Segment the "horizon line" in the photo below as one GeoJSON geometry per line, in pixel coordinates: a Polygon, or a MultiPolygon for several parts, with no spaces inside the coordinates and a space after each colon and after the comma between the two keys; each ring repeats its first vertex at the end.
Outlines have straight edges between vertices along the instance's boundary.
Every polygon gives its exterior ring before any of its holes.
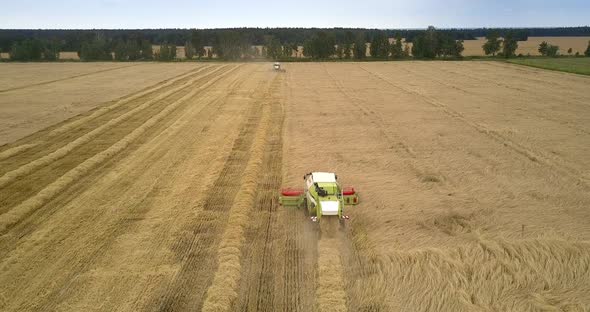
{"type": "MultiPolygon", "coordinates": [[[[163,28],[0,28],[0,31],[7,30],[70,30],[75,31],[90,30],[94,31],[107,30],[223,30],[246,29],[339,29],[362,30],[425,30],[431,26],[426,27],[388,28],[360,27],[343,27],[339,26],[329,27],[318,27],[288,26],[271,27],[249,26],[245,26],[243,27],[214,27],[210,28],[180,27],[171,28],[167,27],[163,28]]],[[[431,25],[440,30],[452,30],[456,29],[460,30],[483,29],[533,29],[556,28],[590,28],[590,25],[568,26],[512,26],[490,27],[486,26],[468,27],[438,27],[431,25]]]]}

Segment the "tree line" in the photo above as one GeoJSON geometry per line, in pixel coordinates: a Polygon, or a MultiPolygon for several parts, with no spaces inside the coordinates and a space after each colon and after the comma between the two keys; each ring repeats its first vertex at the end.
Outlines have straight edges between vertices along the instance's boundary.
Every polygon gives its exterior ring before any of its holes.
{"type": "Polygon", "coordinates": [[[486,41],[482,47],[483,50],[486,55],[498,56],[502,56],[506,58],[514,57],[517,49],[518,49],[518,41],[516,37],[513,33],[506,33],[502,39],[500,39],[500,34],[497,32],[492,32],[486,36],[486,41]]]}
{"type": "MultiPolygon", "coordinates": [[[[343,41],[350,31],[356,36],[360,34],[365,36],[367,42],[379,32],[384,32],[391,39],[398,33],[409,42],[413,42],[414,38],[425,31],[421,29],[389,29],[385,30],[356,28],[233,28],[231,29],[144,29],[66,30],[0,29],[0,52],[9,52],[13,43],[35,38],[40,40],[59,41],[64,51],[78,51],[83,43],[93,39],[98,32],[106,41],[131,40],[146,40],[155,45],[160,45],[165,43],[174,44],[178,46],[184,45],[194,31],[198,32],[204,45],[212,46],[217,39],[225,33],[230,32],[237,33],[253,45],[264,45],[267,37],[271,36],[283,42],[301,45],[315,35],[318,31],[322,31],[334,37],[336,41],[343,41]]],[[[520,41],[525,41],[530,36],[590,36],[590,26],[578,27],[526,28],[460,28],[439,29],[439,31],[447,34],[456,40],[472,40],[478,37],[484,37],[493,32],[497,33],[502,37],[509,32],[520,41]]]]}
{"type": "MultiPolygon", "coordinates": [[[[486,36],[486,41],[482,47],[486,55],[507,57],[506,58],[517,56],[515,54],[518,47],[518,41],[515,35],[511,33],[506,33],[502,39],[499,33],[493,32],[486,36]]],[[[556,57],[560,55],[560,47],[549,43],[543,40],[539,46],[538,51],[541,56],[556,57]]],[[[590,57],[590,40],[584,54],[585,56],[590,57]]],[[[567,50],[567,55],[572,55],[572,47],[567,50]]],[[[576,52],[575,56],[579,56],[579,52],[576,52]]]]}
{"type": "MultiPolygon", "coordinates": [[[[182,36],[180,45],[184,46],[186,59],[217,57],[226,60],[235,60],[253,58],[286,59],[302,52],[305,57],[313,59],[364,59],[368,55],[375,59],[399,59],[409,57],[424,59],[447,58],[461,58],[464,50],[463,40],[451,31],[430,26],[425,30],[421,30],[414,33],[411,40],[404,36],[403,31],[393,33],[389,30],[336,29],[326,30],[314,30],[304,36],[306,39],[302,42],[287,40],[278,35],[268,34],[263,37],[261,43],[254,40],[248,33],[249,28],[218,31],[213,39],[203,30],[192,30],[182,36]],[[303,51],[299,51],[299,45],[303,45],[303,51]],[[206,50],[206,46],[213,47],[206,50]],[[253,46],[257,44],[262,47],[253,46]]],[[[76,50],[81,60],[85,61],[106,60],[128,61],[151,60],[171,61],[176,58],[177,37],[167,41],[155,42],[131,30],[123,36],[110,36],[95,30],[90,37],[85,33],[84,40],[78,44],[76,50]],[[152,45],[158,46],[155,50],[152,45]]],[[[11,59],[19,61],[36,61],[43,60],[50,61],[59,59],[59,51],[68,51],[66,41],[57,39],[26,38],[20,41],[13,42],[9,50],[11,59]]],[[[514,56],[522,35],[519,30],[505,31],[491,30],[486,35],[486,41],[482,48],[486,55],[510,57],[514,56]]],[[[543,42],[539,48],[540,54],[548,56],[555,56],[559,54],[559,47],[543,42]]],[[[308,29],[300,29],[304,34],[308,29]]]]}
{"type": "Polygon", "coordinates": [[[49,61],[54,61],[59,59],[60,45],[58,41],[52,40],[25,39],[25,40],[13,44],[9,52],[11,60],[20,61],[38,61],[42,60],[49,61]]]}

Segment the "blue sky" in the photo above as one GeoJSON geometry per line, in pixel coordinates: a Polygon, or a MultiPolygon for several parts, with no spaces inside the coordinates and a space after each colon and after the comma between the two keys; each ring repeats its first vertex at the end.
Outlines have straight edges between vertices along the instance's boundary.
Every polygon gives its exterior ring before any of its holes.
{"type": "Polygon", "coordinates": [[[219,1],[198,1],[178,0],[174,1],[130,0],[55,0],[51,1],[31,0],[0,0],[0,28],[186,28],[257,27],[358,27],[381,28],[423,28],[430,25],[442,28],[453,27],[529,27],[552,26],[582,26],[590,24],[590,0],[554,0],[550,1],[512,0],[485,1],[479,0],[414,1],[410,0],[400,1],[369,0],[359,1],[313,1],[309,0],[265,1],[237,1],[233,0],[219,1]]]}

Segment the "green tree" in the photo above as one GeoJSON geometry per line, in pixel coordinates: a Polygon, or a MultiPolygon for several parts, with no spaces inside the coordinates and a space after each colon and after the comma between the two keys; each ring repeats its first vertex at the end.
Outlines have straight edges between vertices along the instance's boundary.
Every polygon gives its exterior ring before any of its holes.
{"type": "Polygon", "coordinates": [[[141,40],[140,45],[140,58],[144,60],[149,60],[153,59],[153,51],[151,42],[147,40],[141,40]]]}
{"type": "Polygon", "coordinates": [[[167,59],[170,60],[174,60],[176,58],[177,54],[177,49],[176,44],[169,44],[168,47],[168,55],[167,59]]]}
{"type": "Polygon", "coordinates": [[[252,47],[251,45],[249,54],[253,57],[255,58],[259,58],[260,56],[260,52],[258,48],[259,47],[253,46],[252,47]]]}
{"type": "Polygon", "coordinates": [[[59,59],[59,55],[61,50],[61,43],[56,39],[52,39],[54,40],[50,40],[43,42],[43,49],[42,56],[43,60],[50,61],[55,61],[59,59]]]}
{"type": "Polygon", "coordinates": [[[185,51],[185,55],[186,59],[190,60],[193,59],[193,58],[195,54],[195,49],[192,44],[191,40],[187,40],[185,43],[184,47],[185,51]]]}
{"type": "Polygon", "coordinates": [[[42,42],[36,39],[28,39],[17,43],[13,43],[9,54],[11,60],[20,61],[37,61],[42,59],[43,53],[44,48],[42,42]]]}
{"type": "Polygon", "coordinates": [[[572,48],[569,48],[567,51],[568,54],[571,55],[573,51],[572,48]]]}
{"type": "Polygon", "coordinates": [[[464,41],[462,40],[456,40],[451,51],[451,55],[458,58],[462,57],[462,53],[464,50],[464,41]]]}
{"type": "Polygon", "coordinates": [[[314,48],[314,47],[311,40],[308,40],[303,43],[303,55],[306,57],[313,57],[313,56],[315,52],[313,52],[314,48]]]}
{"type": "Polygon", "coordinates": [[[366,45],[365,34],[363,33],[358,33],[355,39],[353,53],[354,51],[354,58],[358,60],[360,59],[364,59],[366,56],[366,45]]]}
{"type": "Polygon", "coordinates": [[[205,55],[204,47],[204,43],[202,38],[200,32],[196,30],[191,31],[191,36],[190,40],[191,44],[195,51],[195,55],[200,59],[201,57],[205,55]]]}
{"type": "MultiPolygon", "coordinates": [[[[230,31],[221,34],[217,36],[217,39],[213,47],[215,54],[220,58],[227,60],[235,60],[240,59],[243,55],[247,54],[251,45],[239,32],[234,31],[230,31]]],[[[280,56],[280,50],[279,53],[280,56]]]]}
{"type": "Polygon", "coordinates": [[[343,58],[348,59],[350,59],[352,56],[352,49],[353,45],[350,43],[343,43],[342,47],[343,53],[343,58]]]}
{"type": "Polygon", "coordinates": [[[342,59],[344,56],[344,51],[343,44],[338,44],[336,48],[336,53],[335,53],[337,58],[342,59]]]}
{"type": "Polygon", "coordinates": [[[292,56],[293,50],[291,45],[290,44],[286,44],[282,46],[282,57],[287,58],[293,57],[292,56]]]}
{"type": "Polygon", "coordinates": [[[175,59],[176,57],[176,46],[177,45],[173,44],[164,43],[160,45],[160,49],[158,53],[156,55],[156,59],[160,61],[171,61],[175,59]]]}
{"type": "Polygon", "coordinates": [[[549,44],[545,41],[543,41],[539,46],[538,50],[541,55],[543,56],[547,56],[548,54],[548,50],[549,44]]]}
{"type": "Polygon", "coordinates": [[[487,40],[482,47],[484,51],[485,55],[490,55],[495,56],[500,50],[502,42],[503,41],[499,39],[499,36],[497,32],[492,32],[488,34],[486,38],[487,40]]]}
{"type": "Polygon", "coordinates": [[[119,39],[115,44],[113,50],[115,58],[115,60],[120,61],[126,61],[127,59],[126,43],[121,39],[119,39]]]}
{"type": "Polygon", "coordinates": [[[552,57],[557,57],[559,52],[559,46],[555,45],[549,45],[547,48],[547,50],[546,55],[552,57]]]}
{"type": "Polygon", "coordinates": [[[354,35],[351,31],[347,31],[344,36],[343,49],[343,57],[349,60],[352,56],[352,52],[354,41],[354,35]]]}
{"type": "Polygon", "coordinates": [[[131,39],[126,41],[119,39],[115,44],[113,50],[115,56],[115,60],[122,61],[133,61],[141,59],[141,46],[136,39],[131,39]]]}
{"type": "Polygon", "coordinates": [[[434,58],[440,53],[439,46],[439,41],[438,34],[436,30],[433,26],[429,26],[427,30],[421,34],[416,36],[413,41],[412,52],[413,56],[419,58],[434,58]]]}
{"type": "Polygon", "coordinates": [[[505,37],[503,43],[502,53],[505,58],[509,58],[514,56],[516,51],[518,47],[518,43],[512,32],[508,32],[505,37]]]}
{"type": "Polygon", "coordinates": [[[411,50],[410,45],[406,43],[404,47],[404,56],[407,57],[411,55],[411,50]]]}
{"type": "Polygon", "coordinates": [[[372,41],[371,39],[370,52],[371,56],[375,58],[388,58],[390,49],[388,38],[385,32],[379,31],[374,35],[372,41]]]}
{"type": "Polygon", "coordinates": [[[267,50],[266,46],[262,46],[261,51],[261,55],[263,58],[267,58],[267,50]]]}
{"type": "Polygon", "coordinates": [[[401,34],[399,32],[394,35],[395,40],[391,46],[391,54],[393,58],[400,58],[404,57],[404,53],[401,34]]]}
{"type": "Polygon", "coordinates": [[[314,59],[327,59],[335,54],[335,41],[333,36],[329,35],[323,31],[319,31],[309,40],[304,43],[304,50],[303,52],[305,56],[310,57],[314,59]]]}
{"type": "Polygon", "coordinates": [[[589,40],[588,46],[584,53],[585,56],[590,57],[590,42],[589,40]]]}
{"type": "Polygon", "coordinates": [[[299,51],[299,47],[296,43],[292,43],[290,46],[292,53],[296,56],[297,56],[299,51]]]}
{"type": "Polygon", "coordinates": [[[129,62],[130,61],[135,61],[141,59],[141,46],[137,39],[131,39],[133,40],[128,40],[126,43],[126,48],[129,62]]]}
{"type": "Polygon", "coordinates": [[[439,33],[436,35],[437,39],[437,43],[435,49],[437,56],[444,57],[461,57],[461,53],[463,52],[464,48],[463,44],[463,40],[455,40],[450,34],[446,33],[439,33]]]}
{"type": "Polygon", "coordinates": [[[266,46],[266,56],[271,59],[275,60],[279,58],[281,58],[280,57],[282,53],[282,48],[280,40],[276,38],[273,36],[267,36],[265,39],[266,43],[265,48],[266,46]]]}
{"type": "Polygon", "coordinates": [[[177,49],[176,44],[171,44],[168,46],[169,54],[169,60],[174,60],[176,58],[177,54],[177,49]]]}
{"type": "Polygon", "coordinates": [[[80,46],[79,56],[82,61],[96,61],[100,60],[103,61],[108,60],[112,60],[112,55],[107,41],[103,39],[99,36],[95,39],[82,43],[81,48],[80,46]]]}

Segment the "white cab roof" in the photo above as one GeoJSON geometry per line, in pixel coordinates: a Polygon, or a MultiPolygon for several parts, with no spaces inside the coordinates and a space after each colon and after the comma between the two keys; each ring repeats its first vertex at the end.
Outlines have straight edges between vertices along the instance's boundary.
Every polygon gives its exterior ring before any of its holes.
{"type": "Polygon", "coordinates": [[[339,202],[337,201],[320,201],[321,207],[321,211],[322,215],[338,215],[339,202]]]}
{"type": "Polygon", "coordinates": [[[334,173],[322,172],[313,172],[312,174],[312,178],[314,183],[327,183],[336,182],[336,177],[334,173]]]}

